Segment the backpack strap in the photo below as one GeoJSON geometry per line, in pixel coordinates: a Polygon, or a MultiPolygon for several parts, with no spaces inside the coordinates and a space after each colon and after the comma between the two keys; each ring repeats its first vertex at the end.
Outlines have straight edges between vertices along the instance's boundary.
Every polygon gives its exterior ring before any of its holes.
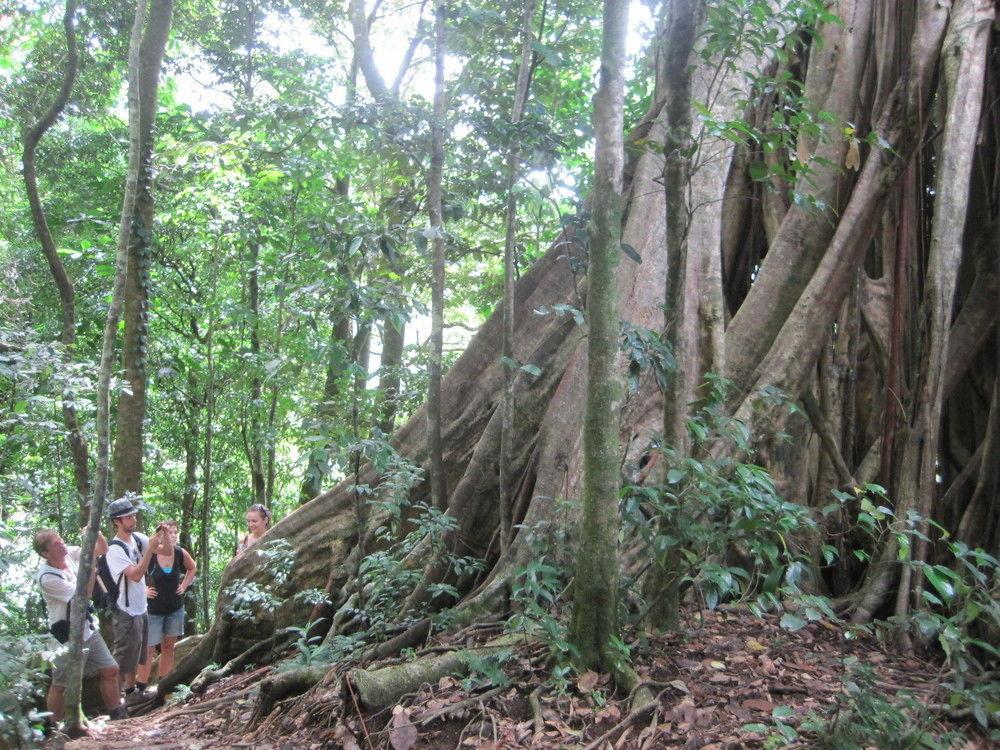
{"type": "Polygon", "coordinates": [[[183,569],[186,574],[186,570],[184,567],[183,557],[180,546],[175,544],[174,551],[174,560],[173,564],[175,569],[179,571],[183,569]]]}
{"type": "MultiPolygon", "coordinates": [[[[45,574],[53,575],[65,580],[64,576],[60,573],[49,570],[45,570],[40,573],[38,577],[39,584],[41,584],[41,579],[45,574]]],[[[73,596],[69,601],[66,602],[66,615],[65,620],[70,621],[70,609],[73,596]]],[[[92,624],[94,624],[89,611],[85,614],[88,621],[92,624]]]]}
{"type": "MultiPolygon", "coordinates": [[[[109,542],[109,546],[116,545],[123,549],[131,560],[130,550],[126,544],[118,538],[114,538],[109,542]]],[[[124,577],[124,571],[123,569],[115,582],[116,587],[121,591],[122,582],[124,577]]],[[[129,588],[126,582],[125,589],[125,606],[129,608],[129,588]]],[[[142,555],[142,544],[138,537],[134,537],[136,542],[140,556],[142,555]]]]}
{"type": "MultiPolygon", "coordinates": [[[[58,577],[63,580],[67,580],[60,573],[49,570],[44,570],[39,574],[38,579],[39,585],[41,585],[41,580],[43,576],[47,574],[52,575],[58,577]]],[[[70,606],[71,600],[66,602],[66,619],[68,620],[70,616],[70,606]]]]}

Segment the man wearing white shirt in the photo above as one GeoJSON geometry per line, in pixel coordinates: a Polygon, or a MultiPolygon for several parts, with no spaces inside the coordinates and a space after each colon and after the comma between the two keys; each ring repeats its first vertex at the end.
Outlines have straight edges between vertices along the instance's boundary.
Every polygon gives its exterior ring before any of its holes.
{"type": "Polygon", "coordinates": [[[128,499],[122,498],[109,504],[109,515],[117,533],[109,544],[106,558],[109,570],[118,587],[117,607],[112,616],[114,631],[114,655],[119,667],[121,680],[127,702],[136,698],[135,675],[138,665],[145,662],[147,650],[148,621],[145,577],[151,557],[159,552],[162,544],[163,534],[160,529],[150,538],[136,531],[137,511],[128,499]]]}
{"type": "MultiPolygon", "coordinates": [[[[65,620],[64,632],[68,632],[70,602],[75,594],[80,547],[68,547],[58,533],[51,529],[43,529],[36,533],[33,542],[34,549],[44,560],[39,569],[37,577],[47,608],[50,627],[65,620]]],[[[84,624],[83,643],[84,666],[83,673],[85,677],[99,676],[101,693],[112,720],[128,718],[119,691],[118,676],[119,670],[104,641],[88,616],[84,624]]],[[[47,706],[56,722],[62,720],[64,709],[64,693],[68,653],[63,649],[55,658],[52,681],[47,697],[47,706]]],[[[94,556],[107,550],[107,542],[99,532],[94,556]]],[[[92,592],[94,579],[93,574],[87,588],[88,597],[92,592]]]]}

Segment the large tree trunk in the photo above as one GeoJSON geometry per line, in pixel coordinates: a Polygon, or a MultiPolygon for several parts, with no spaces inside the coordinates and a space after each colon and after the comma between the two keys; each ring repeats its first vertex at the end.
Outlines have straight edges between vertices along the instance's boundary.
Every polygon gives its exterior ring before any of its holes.
{"type": "MultiPolygon", "coordinates": [[[[849,477],[861,482],[874,480],[879,465],[890,343],[891,287],[902,278],[870,280],[866,275],[895,265],[889,242],[872,242],[880,218],[908,166],[926,155],[919,150],[935,94],[935,76],[951,7],[932,0],[915,5],[899,2],[878,6],[874,26],[875,59],[856,85],[859,100],[882,102],[874,129],[883,144],[862,147],[863,164],[856,180],[833,169],[828,178],[842,208],[816,251],[815,264],[806,279],[776,260],[754,272],[762,237],[772,230],[772,252],[789,222],[809,222],[772,204],[767,227],[745,178],[747,150],[727,151],[688,180],[697,227],[687,234],[688,256],[700,258],[703,296],[696,301],[703,344],[722,327],[720,282],[706,279],[725,260],[727,301],[737,308],[746,289],[775,274],[782,306],[790,298],[784,318],[772,322],[763,301],[746,299],[745,315],[767,312],[763,325],[730,327],[721,343],[707,345],[711,352],[760,351],[735,369],[750,371],[734,413],[762,437],[784,418],[784,412],[759,408],[753,392],[776,385],[794,396],[822,382],[812,427],[802,418],[788,424],[797,444],[771,451],[769,468],[787,472],[785,486],[799,498],[822,502],[823,486],[849,477]],[[722,216],[744,223],[738,229],[722,223],[722,216]],[[818,478],[820,460],[831,463],[818,478]]],[[[505,611],[513,572],[536,556],[519,526],[534,528],[543,522],[573,532],[579,520],[579,498],[587,340],[571,316],[544,312],[559,304],[581,309],[585,281],[576,274],[584,255],[569,226],[515,285],[513,360],[538,367],[537,378],[522,369],[514,381],[514,418],[509,476],[515,479],[511,503],[512,542],[507,550],[499,550],[499,451],[504,370],[500,360],[502,313],[494,311],[443,379],[441,408],[443,465],[449,512],[458,526],[444,542],[452,554],[481,557],[489,570],[484,580],[449,577],[443,569],[431,564],[405,604],[427,603],[427,587],[434,582],[453,582],[463,596],[459,618],[505,611]]],[[[660,330],[666,275],[666,211],[662,181],[667,120],[661,89],[633,137],[636,156],[627,166],[621,241],[635,249],[643,263],[620,262],[614,278],[623,319],[635,326],[660,330]]],[[[362,526],[355,507],[355,483],[377,487],[379,478],[371,467],[362,467],[358,477],[314,498],[274,526],[265,540],[286,540],[296,556],[291,577],[279,594],[324,587],[336,613],[357,589],[356,572],[362,550],[376,549],[375,528],[386,519],[371,511],[362,526]]],[[[961,312],[954,326],[957,357],[964,362],[959,373],[939,378],[938,390],[955,389],[948,407],[957,457],[944,468],[949,480],[987,438],[987,407],[978,391],[992,392],[995,346],[988,334],[996,318],[983,308],[982,285],[996,283],[967,270],[960,280],[961,312]],[[975,388],[954,388],[958,381],[976,384],[975,388]]],[[[218,620],[198,649],[169,675],[163,689],[188,680],[201,665],[233,657],[276,627],[304,624],[310,608],[289,596],[278,610],[243,625],[227,615],[230,600],[224,592],[217,603],[218,620]]],[[[619,466],[631,472],[663,424],[663,399],[651,377],[621,407],[619,466]]],[[[426,410],[421,408],[393,434],[392,443],[403,456],[427,469],[426,410]]],[[[222,590],[239,578],[270,585],[272,576],[258,555],[243,555],[223,573],[222,590]]],[[[998,126],[991,125],[982,137],[984,185],[996,183],[998,126]]],[[[362,70],[372,68],[361,2],[355,0],[352,9],[362,70]]],[[[809,66],[817,89],[839,98],[838,81],[855,78],[852,72],[833,70],[826,84],[818,63],[809,66]]],[[[980,475],[969,469],[963,492],[955,494],[956,516],[968,507],[980,475]]],[[[896,357],[904,374],[913,373],[912,337],[905,329],[896,357]]],[[[826,50],[833,68],[857,63],[845,50],[826,50]]],[[[864,570],[844,566],[838,586],[856,585],[864,570]]],[[[923,170],[914,169],[912,189],[917,197],[929,193],[923,170]]],[[[905,377],[900,385],[901,414],[911,415],[905,377]]],[[[413,488],[411,501],[428,501],[427,481],[413,488]]],[[[373,77],[368,86],[376,98],[392,94],[373,77]]],[[[914,227],[914,256],[922,256],[920,227],[914,227]]],[[[919,272],[921,257],[909,257],[906,274],[919,272]]],[[[573,545],[562,545],[552,553],[564,562],[573,545]]],[[[922,280],[905,290],[918,304],[922,280]]],[[[994,509],[987,519],[992,540],[997,536],[994,509]]],[[[704,74],[698,61],[691,80],[696,87],[704,74]]],[[[845,2],[841,6],[863,16],[865,9],[845,2]]],[[[858,43],[844,30],[846,49],[858,43]]],[[[699,356],[699,366],[722,360],[699,356]]],[[[761,60],[747,64],[748,69],[764,69],[761,60]]],[[[841,142],[815,148],[849,148],[841,142]]],[[[719,105],[735,106],[736,94],[719,105]]],[[[976,226],[977,247],[985,227],[976,226]]]]}
{"type": "MultiPolygon", "coordinates": [[[[143,426],[146,408],[146,360],[148,340],[149,274],[151,260],[154,204],[153,189],[154,173],[153,156],[158,88],[155,84],[139,90],[139,167],[134,212],[131,222],[127,269],[124,293],[122,360],[124,380],[128,385],[120,393],[117,408],[112,484],[112,496],[119,497],[130,491],[141,496],[143,487],[143,455],[144,447],[143,426]]],[[[172,2],[159,2],[152,6],[146,31],[143,38],[139,72],[143,80],[157,82],[169,31],[172,2]]]]}
{"type": "Polygon", "coordinates": [[[117,339],[117,332],[125,290],[129,247],[137,198],[140,166],[142,162],[141,143],[142,124],[140,101],[152,91],[152,101],[156,100],[160,66],[149,64],[151,60],[161,61],[169,32],[173,7],[172,0],[154,0],[153,10],[147,12],[146,0],[140,0],[137,7],[129,49],[129,142],[128,165],[115,258],[115,274],[111,300],[104,329],[97,386],[97,468],[87,527],[83,537],[76,591],[72,602],[67,681],[65,694],[66,725],[71,734],[81,731],[80,691],[83,665],[82,654],[84,621],[89,597],[87,588],[94,570],[93,554],[106,498],[109,473],[110,431],[110,384],[117,339]]]}
{"type": "MultiPolygon", "coordinates": [[[[985,0],[960,0],[955,4],[944,45],[944,94],[946,98],[944,130],[935,191],[934,222],[930,246],[922,321],[921,364],[917,382],[916,399],[904,446],[897,489],[898,496],[896,529],[901,532],[906,527],[908,511],[914,510],[924,519],[920,523],[921,532],[927,534],[927,521],[937,494],[936,475],[944,380],[954,294],[962,255],[973,152],[969,147],[978,130],[986,67],[986,49],[994,4],[985,0]]],[[[912,566],[903,565],[894,610],[903,628],[910,608],[912,566]]],[[[897,558],[898,545],[893,535],[886,544],[879,569],[869,586],[869,591],[879,591],[892,570],[889,561],[897,558]]],[[[918,539],[907,551],[904,561],[911,558],[922,561],[923,546],[918,539]]],[[[873,601],[868,596],[864,606],[869,610],[873,601]]],[[[902,629],[899,636],[908,644],[906,632],[902,629]]]]}

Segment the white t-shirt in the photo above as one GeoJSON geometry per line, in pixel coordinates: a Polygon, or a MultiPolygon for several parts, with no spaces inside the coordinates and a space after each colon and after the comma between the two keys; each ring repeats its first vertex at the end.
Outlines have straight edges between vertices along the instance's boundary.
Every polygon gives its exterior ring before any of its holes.
{"type": "Polygon", "coordinates": [[[132,581],[122,575],[125,568],[140,561],[144,552],[149,548],[149,538],[139,532],[133,532],[129,542],[125,542],[118,537],[110,541],[106,558],[112,578],[116,581],[121,577],[119,586],[118,607],[132,616],[143,615],[147,610],[145,575],[137,581],[132,581]],[[143,552],[140,552],[136,543],[137,538],[141,543],[143,552]],[[114,544],[115,541],[123,543],[128,547],[128,552],[119,544],[114,544]],[[127,592],[128,605],[126,605],[126,590],[127,592]]]}
{"type": "MultiPolygon", "coordinates": [[[[80,546],[68,547],[66,562],[68,567],[64,569],[56,568],[43,561],[39,568],[37,578],[47,607],[48,619],[50,626],[56,622],[69,618],[69,603],[76,591],[77,573],[80,556],[80,546]]],[[[94,633],[94,629],[89,617],[85,619],[83,641],[87,642],[94,633]]]]}

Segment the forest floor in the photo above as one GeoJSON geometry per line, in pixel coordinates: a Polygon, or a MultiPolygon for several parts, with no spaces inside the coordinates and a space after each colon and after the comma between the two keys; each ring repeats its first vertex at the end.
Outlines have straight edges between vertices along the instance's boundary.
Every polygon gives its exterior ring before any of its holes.
{"type": "MultiPolygon", "coordinates": [[[[702,748],[814,747],[831,738],[830,716],[839,716],[841,730],[864,730],[868,740],[840,747],[900,747],[902,709],[926,731],[940,737],[950,732],[965,735],[953,747],[984,748],[992,746],[972,720],[947,716],[946,674],[939,663],[888,652],[870,635],[847,639],[841,629],[826,623],[813,623],[793,633],[780,628],[776,617],[757,618],[735,610],[692,615],[681,635],[641,637],[632,649],[633,666],[658,699],[649,709],[630,713],[628,696],[613,695],[607,678],[591,672],[569,676],[560,687],[554,685],[545,650],[537,641],[516,649],[503,668],[510,683],[497,687],[484,675],[463,679],[445,677],[379,714],[361,713],[338,677],[329,677],[306,694],[284,701],[262,722],[255,717],[256,693],[270,666],[227,678],[183,703],[117,723],[94,722],[89,737],[69,742],[52,739],[47,747],[86,750],[125,748],[342,748],[356,750],[427,748],[601,748],[702,748]],[[820,733],[810,727],[813,716],[829,720],[820,733]],[[845,704],[852,691],[856,700],[851,709],[845,704]]],[[[457,647],[479,643],[497,633],[480,628],[447,643],[457,647]]]]}

